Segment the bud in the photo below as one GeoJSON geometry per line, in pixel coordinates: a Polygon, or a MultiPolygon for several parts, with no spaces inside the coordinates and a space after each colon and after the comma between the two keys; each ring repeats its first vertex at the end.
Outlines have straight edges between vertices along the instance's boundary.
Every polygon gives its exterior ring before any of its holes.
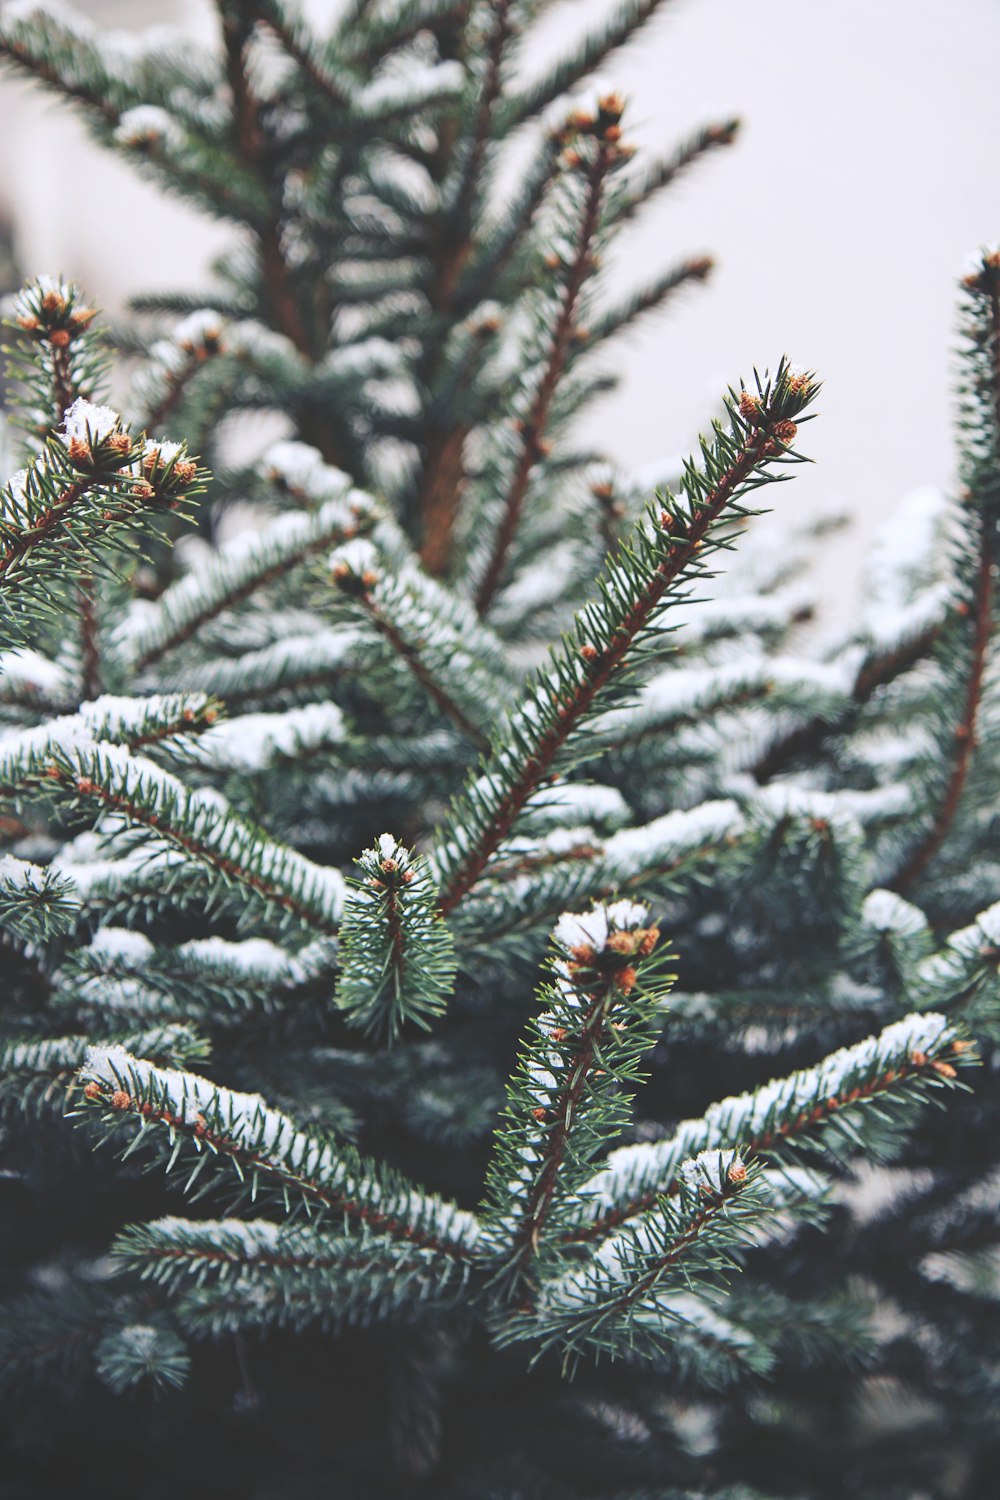
{"type": "Polygon", "coordinates": [[[732,1162],[727,1172],[727,1177],[730,1182],[734,1184],[740,1184],[746,1181],[747,1177],[747,1170],[745,1164],[738,1158],[732,1162]]]}
{"type": "Polygon", "coordinates": [[[110,1101],[112,1108],[118,1111],[122,1111],[128,1109],[132,1102],[131,1098],[127,1092],[118,1089],[113,1092],[110,1101]]]}
{"type": "Polygon", "coordinates": [[[95,1081],[89,1081],[84,1088],[84,1093],[85,1097],[91,1100],[101,1099],[103,1092],[101,1085],[95,1081]]]}

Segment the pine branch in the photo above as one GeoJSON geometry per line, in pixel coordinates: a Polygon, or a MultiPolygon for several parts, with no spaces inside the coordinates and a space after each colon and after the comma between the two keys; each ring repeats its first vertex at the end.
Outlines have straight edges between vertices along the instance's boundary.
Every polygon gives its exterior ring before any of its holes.
{"type": "Polygon", "coordinates": [[[453,942],[438,912],[436,894],[424,861],[416,858],[387,833],[357,861],[361,876],[348,893],[341,930],[342,972],[335,1000],[350,1024],[391,1044],[407,1021],[427,1030],[444,1009],[453,987],[456,964],[453,942]]]}
{"type": "Polygon", "coordinates": [[[573,753],[581,759],[584,751],[572,738],[591,711],[619,691],[624,672],[652,639],[662,636],[660,618],[688,578],[702,572],[709,552],[726,543],[718,524],[725,515],[743,515],[742,498],[774,477],[768,465],[786,454],[796,432],[795,420],[814,394],[815,384],[781,364],[774,382],[760,386],[760,397],[743,394],[744,413],[729,406],[730,432],[717,425],[712,442],[702,441],[702,469],[690,461],[685,469],[686,508],[651,509],[629,544],[608,565],[598,585],[598,598],[577,616],[574,640],[552,654],[550,674],[536,677],[523,708],[507,719],[497,732],[493,756],[480,780],[470,785],[452,811],[442,842],[442,908],[447,915],[473,888],[516,825],[533,795],[573,753]]]}
{"type": "Polygon", "coordinates": [[[540,992],[544,1013],[532,1022],[508,1093],[489,1174],[485,1254],[507,1297],[524,1297],[544,1274],[574,1204],[576,1188],[585,1180],[590,1163],[604,1142],[620,1133],[628,1118],[629,1099],[621,1087],[637,1080],[639,1059],[655,1044],[665,985],[647,986],[653,966],[647,961],[659,936],[644,907],[622,902],[582,915],[564,915],[555,929],[554,981],[540,992]]]}
{"type": "Polygon", "coordinates": [[[534,470],[548,450],[545,436],[555,394],[566,369],[584,286],[595,268],[595,242],[600,231],[607,181],[626,155],[619,143],[622,106],[614,95],[601,99],[595,118],[581,116],[577,125],[582,135],[594,137],[570,156],[573,171],[578,171],[585,186],[573,255],[562,269],[561,301],[538,381],[526,415],[517,423],[519,451],[503,497],[500,520],[487,563],[477,588],[476,603],[480,615],[485,615],[504,578],[510,551],[515,539],[534,470]]]}
{"type": "Polygon", "coordinates": [[[529,1313],[522,1310],[501,1334],[500,1342],[527,1339],[538,1345],[537,1357],[554,1346],[562,1351],[564,1368],[572,1369],[582,1355],[615,1357],[625,1353],[648,1357],[662,1344],[668,1345],[682,1333],[690,1315],[689,1289],[715,1286],[725,1272],[738,1267],[737,1253],[749,1247],[759,1221],[774,1209],[767,1193],[761,1191],[761,1172],[747,1168],[737,1150],[708,1150],[680,1166],[675,1196],[663,1199],[645,1217],[641,1228],[627,1231],[585,1265],[543,1285],[529,1313]]]}
{"type": "Polygon", "coordinates": [[[739,1149],[745,1157],[765,1156],[779,1163],[792,1153],[831,1153],[838,1139],[870,1156],[898,1145],[899,1132],[932,1089],[954,1085],[957,1066],[970,1062],[970,1043],[940,1014],[928,1012],[909,1016],[855,1046],[841,1049],[819,1064],[712,1106],[700,1120],[685,1121],[668,1140],[648,1146],[627,1147],[611,1155],[605,1167],[580,1191],[581,1198],[591,1197],[592,1211],[567,1238],[575,1243],[596,1240],[649,1211],[661,1195],[675,1192],[680,1163],[703,1150],[739,1149]]]}
{"type": "Polygon", "coordinates": [[[197,634],[209,622],[290,574],[294,569],[370,527],[375,517],[366,496],[347,489],[346,477],[340,476],[339,494],[311,513],[277,517],[254,533],[246,533],[220,548],[209,561],[172,585],[154,603],[136,611],[136,618],[125,617],[113,643],[118,659],[136,673],[144,671],[197,634]]]}
{"type": "Polygon", "coordinates": [[[617,49],[629,42],[666,2],[666,0],[621,0],[615,12],[602,28],[584,37],[574,52],[564,58],[548,71],[508,99],[497,120],[497,134],[505,135],[528,120],[535,118],[557,99],[576,85],[594,74],[617,49]]]}
{"type": "Polygon", "coordinates": [[[943,846],[958,815],[977,743],[981,707],[994,626],[994,599],[998,525],[1000,521],[1000,252],[987,252],[964,282],[965,377],[961,393],[964,432],[963,477],[966,487],[963,502],[969,522],[968,552],[958,578],[959,596],[951,629],[943,633],[940,654],[946,673],[954,674],[956,656],[964,665],[964,690],[958,722],[948,724],[950,770],[930,827],[911,853],[892,883],[895,889],[906,890],[925,870],[943,846]]]}
{"type": "Polygon", "coordinates": [[[489,742],[484,727],[495,720],[509,699],[500,644],[465,603],[425,576],[413,561],[388,564],[371,542],[355,540],[333,554],[332,577],[339,590],[381,637],[439,711],[477,747],[485,750],[489,742]]]}
{"type": "Polygon", "coordinates": [[[349,1225],[459,1261],[467,1260],[476,1234],[473,1216],[417,1189],[396,1174],[374,1166],[348,1147],[299,1130],[287,1116],[267,1107],[260,1096],[234,1093],[194,1074],[157,1068],[117,1047],[93,1047],[81,1072],[85,1104],[98,1115],[109,1135],[129,1134],[128,1152],[148,1146],[166,1159],[166,1171],[187,1170],[185,1189],[203,1191],[202,1173],[238,1201],[287,1208],[298,1204],[308,1212],[333,1215],[349,1225]]]}
{"type": "Polygon", "coordinates": [[[467,1268],[459,1261],[416,1246],[257,1220],[198,1221],[169,1217],[129,1229],[114,1242],[113,1253],[121,1263],[181,1302],[177,1310],[182,1324],[193,1333],[218,1335],[222,1331],[317,1324],[330,1332],[383,1320],[409,1321],[456,1307],[467,1283],[467,1268]]]}

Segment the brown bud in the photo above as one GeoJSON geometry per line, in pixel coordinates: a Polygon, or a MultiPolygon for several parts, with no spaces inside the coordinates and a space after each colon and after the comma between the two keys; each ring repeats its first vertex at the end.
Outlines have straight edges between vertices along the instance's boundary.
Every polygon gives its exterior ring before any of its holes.
{"type": "Polygon", "coordinates": [[[191,459],[177,459],[173,465],[172,474],[178,482],[185,485],[191,483],[197,475],[197,464],[191,459]]]}
{"type": "Polygon", "coordinates": [[[569,950],[569,955],[574,962],[581,965],[585,965],[593,963],[596,957],[595,949],[589,944],[584,943],[576,945],[569,950]]]}
{"type": "Polygon", "coordinates": [[[403,883],[407,885],[413,883],[415,876],[415,872],[412,870],[406,870],[402,876],[403,883]]]}
{"type": "Polygon", "coordinates": [[[42,300],[41,306],[48,314],[64,311],[66,304],[63,296],[54,290],[49,290],[45,294],[42,300]]]}
{"type": "Polygon", "coordinates": [[[598,651],[592,644],[586,643],[580,649],[580,654],[582,658],[589,661],[595,659],[598,655],[598,651]]]}
{"type": "Polygon", "coordinates": [[[794,439],[798,430],[795,422],[787,419],[776,422],[773,428],[773,436],[784,445],[790,444],[794,439]]]}
{"type": "Polygon", "coordinates": [[[113,1109],[120,1111],[128,1109],[132,1102],[130,1095],[123,1090],[117,1089],[112,1094],[110,1102],[113,1109]]]}
{"type": "Polygon", "coordinates": [[[735,1159],[728,1169],[727,1173],[727,1177],[729,1181],[735,1184],[739,1184],[745,1182],[747,1177],[747,1170],[745,1165],[740,1159],[735,1159]]]}
{"type": "Polygon", "coordinates": [[[554,1027],[549,1034],[552,1041],[559,1042],[564,1040],[568,1033],[565,1027],[554,1027]]]}
{"type": "Polygon", "coordinates": [[[600,116],[612,123],[617,124],[620,120],[624,112],[625,106],[624,98],[615,91],[599,97],[598,106],[600,116]]]}
{"type": "Polygon", "coordinates": [[[128,433],[121,431],[114,431],[104,439],[104,445],[112,451],[121,454],[127,454],[132,448],[132,439],[128,433]]]}
{"type": "Polygon", "coordinates": [[[48,336],[49,343],[55,347],[63,348],[69,345],[71,338],[69,330],[60,328],[51,331],[48,336]]]}
{"type": "Polygon", "coordinates": [[[381,870],[385,873],[393,873],[399,868],[396,860],[390,858],[386,858],[381,861],[380,866],[381,870]]]}
{"type": "Polygon", "coordinates": [[[68,453],[72,462],[79,464],[89,464],[93,458],[90,446],[86,439],[75,436],[70,439],[68,446],[68,453]]]}
{"type": "Polygon", "coordinates": [[[95,1081],[89,1081],[84,1088],[84,1094],[86,1098],[93,1100],[101,1098],[103,1093],[101,1085],[95,1081]]]}
{"type": "Polygon", "coordinates": [[[761,403],[759,398],[742,388],[739,399],[739,410],[746,420],[751,420],[761,415],[761,403]]]}
{"type": "Polygon", "coordinates": [[[927,1065],[927,1055],[923,1052],[918,1050],[911,1053],[911,1061],[914,1067],[921,1068],[927,1065]]]}
{"type": "Polygon", "coordinates": [[[341,583],[345,581],[351,577],[351,571],[347,564],[343,562],[336,562],[331,570],[331,578],[334,582],[341,583]]]}
{"type": "Polygon", "coordinates": [[[535,1107],[531,1112],[534,1118],[538,1121],[545,1121],[547,1112],[543,1107],[535,1107]]]}
{"type": "Polygon", "coordinates": [[[956,1069],[949,1063],[941,1060],[935,1060],[932,1064],[932,1068],[941,1076],[947,1078],[955,1078],[957,1075],[956,1069]]]}
{"type": "Polygon", "coordinates": [[[30,315],[22,315],[17,318],[17,324],[24,330],[30,332],[36,331],[40,326],[37,318],[30,315]]]}
{"type": "Polygon", "coordinates": [[[606,947],[609,951],[621,954],[634,955],[637,945],[636,936],[633,932],[621,931],[612,933],[607,937],[606,947]]]}
{"type": "Polygon", "coordinates": [[[559,269],[562,263],[559,255],[553,252],[546,255],[543,263],[546,268],[553,271],[559,269]]]}
{"type": "Polygon", "coordinates": [[[85,326],[96,316],[96,309],[88,307],[77,307],[72,313],[70,317],[70,323],[75,329],[79,329],[85,326]]]}
{"type": "Polygon", "coordinates": [[[659,928],[654,926],[639,932],[640,939],[638,951],[641,956],[648,956],[653,950],[660,937],[660,932],[659,928]]]}
{"type": "Polygon", "coordinates": [[[628,994],[633,989],[637,979],[637,974],[635,969],[631,966],[622,970],[617,977],[617,984],[624,994],[628,994]]]}
{"type": "Polygon", "coordinates": [[[202,1137],[207,1134],[208,1128],[207,1123],[202,1115],[199,1114],[195,1119],[194,1128],[195,1136],[202,1137]]]}

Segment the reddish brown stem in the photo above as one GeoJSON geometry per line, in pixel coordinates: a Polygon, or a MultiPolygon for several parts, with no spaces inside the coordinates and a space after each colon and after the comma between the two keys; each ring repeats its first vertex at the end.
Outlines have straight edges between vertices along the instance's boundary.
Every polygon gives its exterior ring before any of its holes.
{"type": "Polygon", "coordinates": [[[593,243],[599,229],[605,182],[617,153],[616,146],[602,140],[593,161],[589,166],[587,191],[574,256],[568,269],[561,302],[541,378],[528,414],[520,428],[521,443],[518,458],[504,499],[502,515],[488,563],[477,590],[476,605],[481,616],[486,613],[503,579],[510,551],[518,529],[533,473],[538,462],[545,455],[544,438],[554,394],[565,370],[583,287],[593,269],[593,243]]]}
{"type": "Polygon", "coordinates": [[[102,678],[99,639],[99,626],[93,575],[88,573],[79,582],[77,593],[79,608],[81,663],[81,684],[84,700],[89,701],[97,698],[102,690],[102,678]]]}
{"type": "MultiPolygon", "coordinates": [[[[501,95],[503,58],[511,34],[510,0],[494,0],[494,25],[490,35],[486,70],[469,141],[469,148],[455,200],[449,210],[433,257],[434,272],[429,294],[433,312],[444,328],[450,327],[459,281],[472,249],[472,213],[491,134],[494,110],[501,95]]],[[[417,502],[421,520],[422,542],[421,559],[433,576],[442,576],[447,570],[464,479],[464,445],[469,432],[466,425],[443,425],[433,428],[427,440],[417,502]]],[[[431,367],[438,361],[445,336],[443,332],[432,351],[429,362],[431,367]]],[[[454,135],[449,136],[447,155],[454,157],[454,135]]]]}
{"type": "Polygon", "coordinates": [[[552,1107],[554,1121],[543,1147],[545,1164],[530,1193],[515,1238],[514,1272],[522,1268],[535,1255],[541,1234],[550,1212],[569,1141],[571,1124],[581,1100],[590,1086],[590,1076],[617,982],[609,980],[592,999],[591,1007],[583,1023],[579,1044],[573,1057],[566,1062],[567,1084],[552,1107]]]}
{"type": "Polygon", "coordinates": [[[221,599],[210,603],[192,619],[180,626],[166,639],[139,658],[135,664],[135,671],[144,669],[161,659],[164,655],[189,639],[207,622],[253,595],[256,591],[278,580],[304,561],[347,539],[350,533],[344,526],[338,526],[305,545],[300,552],[277,563],[235,588],[221,599]]]}
{"type": "MultiPolygon", "coordinates": [[[[972,603],[973,627],[972,655],[962,717],[954,732],[955,752],[950,776],[942,801],[929,832],[892,883],[894,890],[905,889],[920,876],[945,842],[958,812],[976,748],[980,712],[991,644],[997,519],[990,509],[978,513],[979,561],[972,603]]],[[[992,339],[994,423],[996,440],[1000,442],[1000,275],[994,267],[988,286],[992,339]]]]}
{"type": "Polygon", "coordinates": [[[487,749],[489,740],[477,726],[470,721],[461,708],[438,682],[421,659],[417,649],[399,630],[384,612],[368,590],[364,589],[356,598],[375,628],[388,642],[441,711],[480,749],[487,749]]]}
{"type": "MultiPolygon", "coordinates": [[[[840,1110],[887,1091],[902,1079],[914,1076],[930,1076],[935,1073],[938,1059],[925,1058],[921,1061],[910,1060],[871,1080],[867,1085],[850,1090],[843,1098],[835,1097],[820,1101],[810,1109],[804,1110],[793,1120],[786,1122],[775,1131],[769,1131],[741,1143],[741,1154],[745,1157],[755,1156],[773,1147],[793,1140],[808,1128],[827,1120],[840,1110]]],[[[675,1177],[667,1186],[652,1189],[626,1204],[617,1207],[581,1226],[565,1236],[565,1242],[587,1242],[604,1237],[623,1223],[651,1209],[663,1194],[676,1194],[681,1186],[675,1177]]]]}
{"type": "Polygon", "coordinates": [[[154,830],[178,848],[209,865],[228,879],[252,890],[266,900],[280,906],[316,930],[331,936],[337,934],[338,926],[321,913],[299,901],[265,878],[247,870],[236,861],[220,854],[208,844],[172,826],[159,814],[127,797],[115,793],[87,778],[73,778],[67,773],[55,770],[52,777],[65,784],[72,783],[79,794],[91,798],[123,816],[131,823],[154,830]]]}
{"type": "MultiPolygon", "coordinates": [[[[247,1149],[228,1136],[213,1130],[202,1121],[192,1121],[163,1108],[158,1109],[130,1097],[122,1107],[145,1121],[157,1121],[167,1125],[178,1134],[200,1142],[214,1152],[238,1162],[246,1174],[256,1174],[287,1190],[292,1190],[380,1233],[460,1259],[465,1259],[467,1252],[460,1244],[426,1233],[372,1207],[302,1175],[284,1163],[247,1149]]],[[[104,1085],[110,1099],[111,1087],[104,1085]]]]}
{"type": "Polygon", "coordinates": [[[633,643],[674,581],[691,562],[708,532],[752,471],[775,446],[770,423],[756,430],[687,525],[683,536],[679,535],[627,613],[622,618],[606,646],[586,661],[583,675],[572,694],[560,703],[554,719],[540,736],[534,753],[528,757],[498,806],[494,820],[465,855],[442,896],[441,907],[447,915],[475,885],[496,851],[507,837],[529,797],[547,777],[558,752],[615,672],[621,667],[633,643]]]}

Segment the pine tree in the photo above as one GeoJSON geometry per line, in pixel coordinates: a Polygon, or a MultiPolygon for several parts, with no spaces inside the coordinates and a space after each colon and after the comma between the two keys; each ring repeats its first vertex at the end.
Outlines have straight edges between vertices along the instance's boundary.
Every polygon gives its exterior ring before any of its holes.
{"type": "Polygon", "coordinates": [[[821,660],[802,655],[799,571],[817,531],[801,524],[776,556],[749,524],[765,487],[792,477],[819,383],[787,359],[735,386],[692,456],[651,495],[586,440],[581,414],[608,385],[607,341],[711,270],[696,256],[625,295],[604,285],[605,246],[683,172],[735,138],[735,122],[710,125],[663,160],[634,160],[617,94],[573,95],[666,4],[622,0],[554,66],[526,81],[520,55],[544,0],[348,0],[323,36],[273,0],[217,0],[219,49],[203,55],[161,32],[125,39],[31,0],[0,10],[0,56],[80,109],[101,142],[236,231],[204,295],[149,294],[109,330],[75,284],[43,275],[12,301],[7,373],[22,460],[0,499],[1,914],[6,980],[0,1047],[5,1216],[0,1335],[9,1495],[92,1494],[119,1483],[152,1498],[196,1482],[208,1495],[884,1500],[987,1495],[997,1461],[999,1241],[992,1057],[1000,1016],[1000,867],[995,856],[997,676],[991,651],[1000,507],[1000,252],[981,252],[962,283],[959,498],[914,497],[875,546],[862,616],[821,660]],[[532,146],[509,200],[494,185],[509,146],[532,146]]]}

